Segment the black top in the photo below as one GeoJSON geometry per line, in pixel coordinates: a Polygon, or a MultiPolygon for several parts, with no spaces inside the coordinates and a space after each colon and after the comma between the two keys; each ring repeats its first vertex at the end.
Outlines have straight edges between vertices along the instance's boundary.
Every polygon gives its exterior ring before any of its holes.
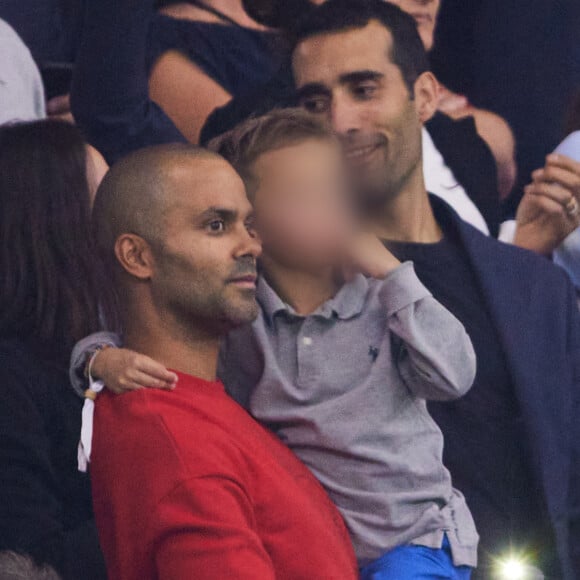
{"type": "Polygon", "coordinates": [[[276,72],[280,63],[277,57],[276,36],[272,33],[246,28],[239,25],[201,22],[174,18],[156,13],[151,23],[147,59],[148,69],[165,53],[174,50],[182,53],[198,66],[212,79],[233,96],[239,96],[251,91],[267,82],[276,72]]]}
{"type": "Polygon", "coordinates": [[[501,208],[498,190],[497,167],[495,159],[488,145],[478,134],[474,119],[472,116],[456,120],[438,111],[425,125],[435,145],[441,154],[446,164],[452,171],[456,179],[463,187],[482,215],[492,236],[497,238],[501,221],[501,208]]]}
{"type": "Polygon", "coordinates": [[[234,97],[224,106],[216,109],[209,115],[202,129],[200,136],[200,145],[206,145],[212,139],[232,129],[240,123],[253,116],[258,116],[266,114],[276,108],[292,107],[297,106],[295,87],[291,71],[291,64],[288,59],[277,73],[264,84],[244,95],[234,97]]]}
{"type": "Polygon", "coordinates": [[[61,573],[64,579],[104,580],[106,576],[93,519],[90,489],[88,475],[77,472],[77,445],[80,434],[82,401],[70,388],[67,370],[48,361],[35,349],[17,340],[0,340],[0,550],[14,550],[29,554],[40,563],[48,563],[61,573]]]}
{"type": "Polygon", "coordinates": [[[477,357],[477,373],[473,387],[465,397],[453,402],[429,403],[429,410],[443,432],[445,441],[444,462],[452,474],[454,486],[465,494],[481,537],[480,550],[480,563],[483,568],[490,564],[488,555],[501,555],[510,546],[541,549],[541,554],[551,550],[549,522],[542,505],[543,501],[532,476],[524,431],[511,377],[499,337],[485,305],[479,286],[466,253],[452,232],[446,232],[446,237],[437,244],[386,243],[399,260],[413,260],[418,276],[437,300],[455,315],[464,325],[472,341],[477,357]]]}

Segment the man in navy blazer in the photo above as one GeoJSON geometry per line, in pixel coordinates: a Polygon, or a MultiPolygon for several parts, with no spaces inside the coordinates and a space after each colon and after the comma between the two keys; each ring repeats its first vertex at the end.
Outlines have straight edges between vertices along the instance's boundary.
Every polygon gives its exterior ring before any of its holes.
{"type": "Polygon", "coordinates": [[[358,193],[358,199],[372,229],[400,260],[413,260],[418,275],[433,295],[462,321],[473,342],[478,359],[478,371],[472,391],[454,403],[430,404],[430,411],[445,435],[444,459],[453,476],[454,485],[465,494],[481,535],[480,578],[490,578],[502,558],[523,557],[551,578],[580,578],[579,448],[575,417],[580,391],[580,323],[575,292],[564,272],[555,267],[549,260],[484,236],[462,221],[449,206],[426,192],[422,171],[421,127],[436,111],[437,87],[412,20],[393,6],[380,0],[330,0],[315,9],[299,28],[293,58],[293,69],[301,106],[331,122],[344,144],[346,159],[358,193]]]}
{"type": "MultiPolygon", "coordinates": [[[[431,201],[438,222],[447,235],[457,235],[473,270],[483,303],[496,330],[501,348],[505,354],[522,427],[521,438],[514,447],[528,454],[530,478],[527,484],[538,489],[536,509],[545,511],[546,527],[537,547],[540,562],[535,562],[552,578],[580,578],[580,447],[578,409],[580,390],[580,321],[575,290],[565,273],[544,258],[485,236],[464,221],[444,202],[432,196],[431,201]],[[542,555],[543,542],[554,553],[542,555]],[[549,560],[559,559],[559,566],[549,560]]],[[[466,399],[444,411],[439,403],[429,408],[446,435],[445,457],[454,448],[464,446],[463,459],[474,461],[480,439],[477,435],[470,442],[454,439],[453,422],[447,422],[453,413],[470,412],[466,399]]],[[[459,489],[463,466],[456,465],[454,470],[447,461],[459,489]]],[[[514,550],[514,555],[532,556],[525,547],[514,550]]],[[[495,557],[507,554],[501,551],[490,554],[495,557]]],[[[485,365],[487,361],[480,356],[478,365],[485,365]]],[[[482,470],[481,477],[485,479],[489,475],[482,470]]],[[[508,441],[501,441],[500,445],[510,445],[508,441]]]]}
{"type": "MultiPolygon", "coordinates": [[[[436,89],[413,19],[382,0],[330,0],[314,11],[302,30],[294,54],[293,67],[302,105],[314,114],[326,116],[344,142],[347,160],[358,185],[359,201],[369,217],[369,228],[376,232],[401,259],[413,259],[417,272],[431,292],[465,324],[478,353],[478,377],[469,395],[456,403],[433,406],[430,410],[445,434],[445,459],[457,487],[466,494],[482,537],[481,565],[483,578],[489,578],[488,562],[521,552],[555,578],[580,579],[580,504],[579,421],[575,421],[580,387],[580,325],[574,292],[565,274],[545,259],[487,238],[460,220],[447,205],[426,193],[421,167],[421,128],[436,109],[436,89]]],[[[74,83],[73,103],[93,145],[102,146],[111,160],[145,145],[185,140],[165,114],[148,100],[143,54],[119,49],[141,44],[147,28],[149,0],[101,0],[93,2],[74,83]],[[111,86],[101,93],[124,97],[100,103],[102,115],[94,119],[83,96],[96,73],[89,65],[93,46],[104,46],[99,82],[111,86]]]]}

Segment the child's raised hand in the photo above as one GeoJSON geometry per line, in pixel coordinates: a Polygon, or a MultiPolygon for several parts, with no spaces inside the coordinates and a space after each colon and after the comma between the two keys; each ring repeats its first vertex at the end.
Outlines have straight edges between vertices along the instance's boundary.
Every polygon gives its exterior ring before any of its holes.
{"type": "Polygon", "coordinates": [[[143,388],[155,388],[171,390],[175,388],[178,378],[176,374],[169,371],[161,364],[147,356],[127,349],[107,348],[97,353],[92,366],[92,372],[93,376],[103,381],[107,388],[116,394],[120,394],[143,388]]]}
{"type": "Polygon", "coordinates": [[[351,243],[347,253],[347,260],[345,270],[345,277],[349,280],[357,273],[376,279],[383,279],[401,264],[399,260],[393,255],[375,235],[367,233],[359,233],[351,243]]]}

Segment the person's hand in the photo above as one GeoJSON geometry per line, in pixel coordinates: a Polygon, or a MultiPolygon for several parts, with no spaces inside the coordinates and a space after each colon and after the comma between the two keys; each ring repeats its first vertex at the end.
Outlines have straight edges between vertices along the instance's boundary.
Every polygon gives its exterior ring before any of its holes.
{"type": "Polygon", "coordinates": [[[439,93],[438,110],[452,118],[456,118],[459,116],[464,116],[468,111],[470,107],[469,101],[466,97],[455,93],[440,85],[439,93]]]}
{"type": "Polygon", "coordinates": [[[561,155],[553,154],[548,156],[545,167],[536,171],[532,175],[533,182],[527,186],[516,216],[517,227],[513,244],[549,256],[580,224],[580,163],[561,155]]]}
{"type": "Polygon", "coordinates": [[[379,279],[383,279],[401,264],[399,260],[395,257],[375,235],[366,233],[359,233],[351,243],[347,251],[344,269],[344,275],[347,280],[352,280],[355,274],[359,273],[372,278],[379,279]]]}
{"type": "Polygon", "coordinates": [[[49,100],[46,105],[46,109],[47,113],[50,118],[62,120],[74,124],[75,122],[71,109],[70,98],[70,94],[55,97],[49,100]]]}
{"type": "Polygon", "coordinates": [[[164,366],[149,357],[127,349],[107,348],[97,353],[92,365],[92,375],[102,381],[110,391],[119,394],[144,388],[154,388],[172,390],[176,386],[178,378],[176,374],[168,371],[164,366]]]}

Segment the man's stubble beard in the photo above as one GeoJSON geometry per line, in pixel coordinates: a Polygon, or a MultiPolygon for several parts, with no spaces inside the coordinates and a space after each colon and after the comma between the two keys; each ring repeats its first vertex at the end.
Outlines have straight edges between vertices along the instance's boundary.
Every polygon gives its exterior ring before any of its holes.
{"type": "MultiPolygon", "coordinates": [[[[222,281],[212,284],[209,276],[201,276],[191,271],[190,279],[184,272],[188,263],[179,256],[165,253],[158,262],[159,266],[158,278],[162,280],[170,281],[169,287],[165,284],[158,291],[156,301],[159,309],[165,313],[171,334],[184,340],[199,339],[200,335],[209,338],[221,338],[232,330],[255,319],[259,313],[254,290],[239,290],[240,294],[244,292],[248,293],[247,298],[240,296],[236,299],[227,296],[228,284],[222,281]],[[174,284],[179,279],[183,281],[177,288],[174,284]]],[[[241,260],[238,269],[244,272],[249,269],[249,260],[241,260]]]]}
{"type": "Polygon", "coordinates": [[[385,159],[385,166],[375,178],[371,181],[369,180],[363,181],[355,185],[357,198],[357,203],[363,216],[372,218],[378,212],[382,212],[403,193],[405,186],[418,169],[422,168],[422,157],[419,153],[413,162],[402,175],[395,180],[390,179],[389,170],[385,159]]]}
{"type": "Polygon", "coordinates": [[[240,298],[239,304],[235,304],[222,295],[205,296],[202,301],[192,303],[191,298],[186,302],[169,302],[166,309],[167,315],[172,319],[167,321],[170,325],[172,334],[177,338],[189,342],[195,341],[202,337],[209,339],[220,339],[236,328],[252,322],[257,318],[259,308],[255,298],[255,292],[250,291],[247,300],[240,298]]]}

